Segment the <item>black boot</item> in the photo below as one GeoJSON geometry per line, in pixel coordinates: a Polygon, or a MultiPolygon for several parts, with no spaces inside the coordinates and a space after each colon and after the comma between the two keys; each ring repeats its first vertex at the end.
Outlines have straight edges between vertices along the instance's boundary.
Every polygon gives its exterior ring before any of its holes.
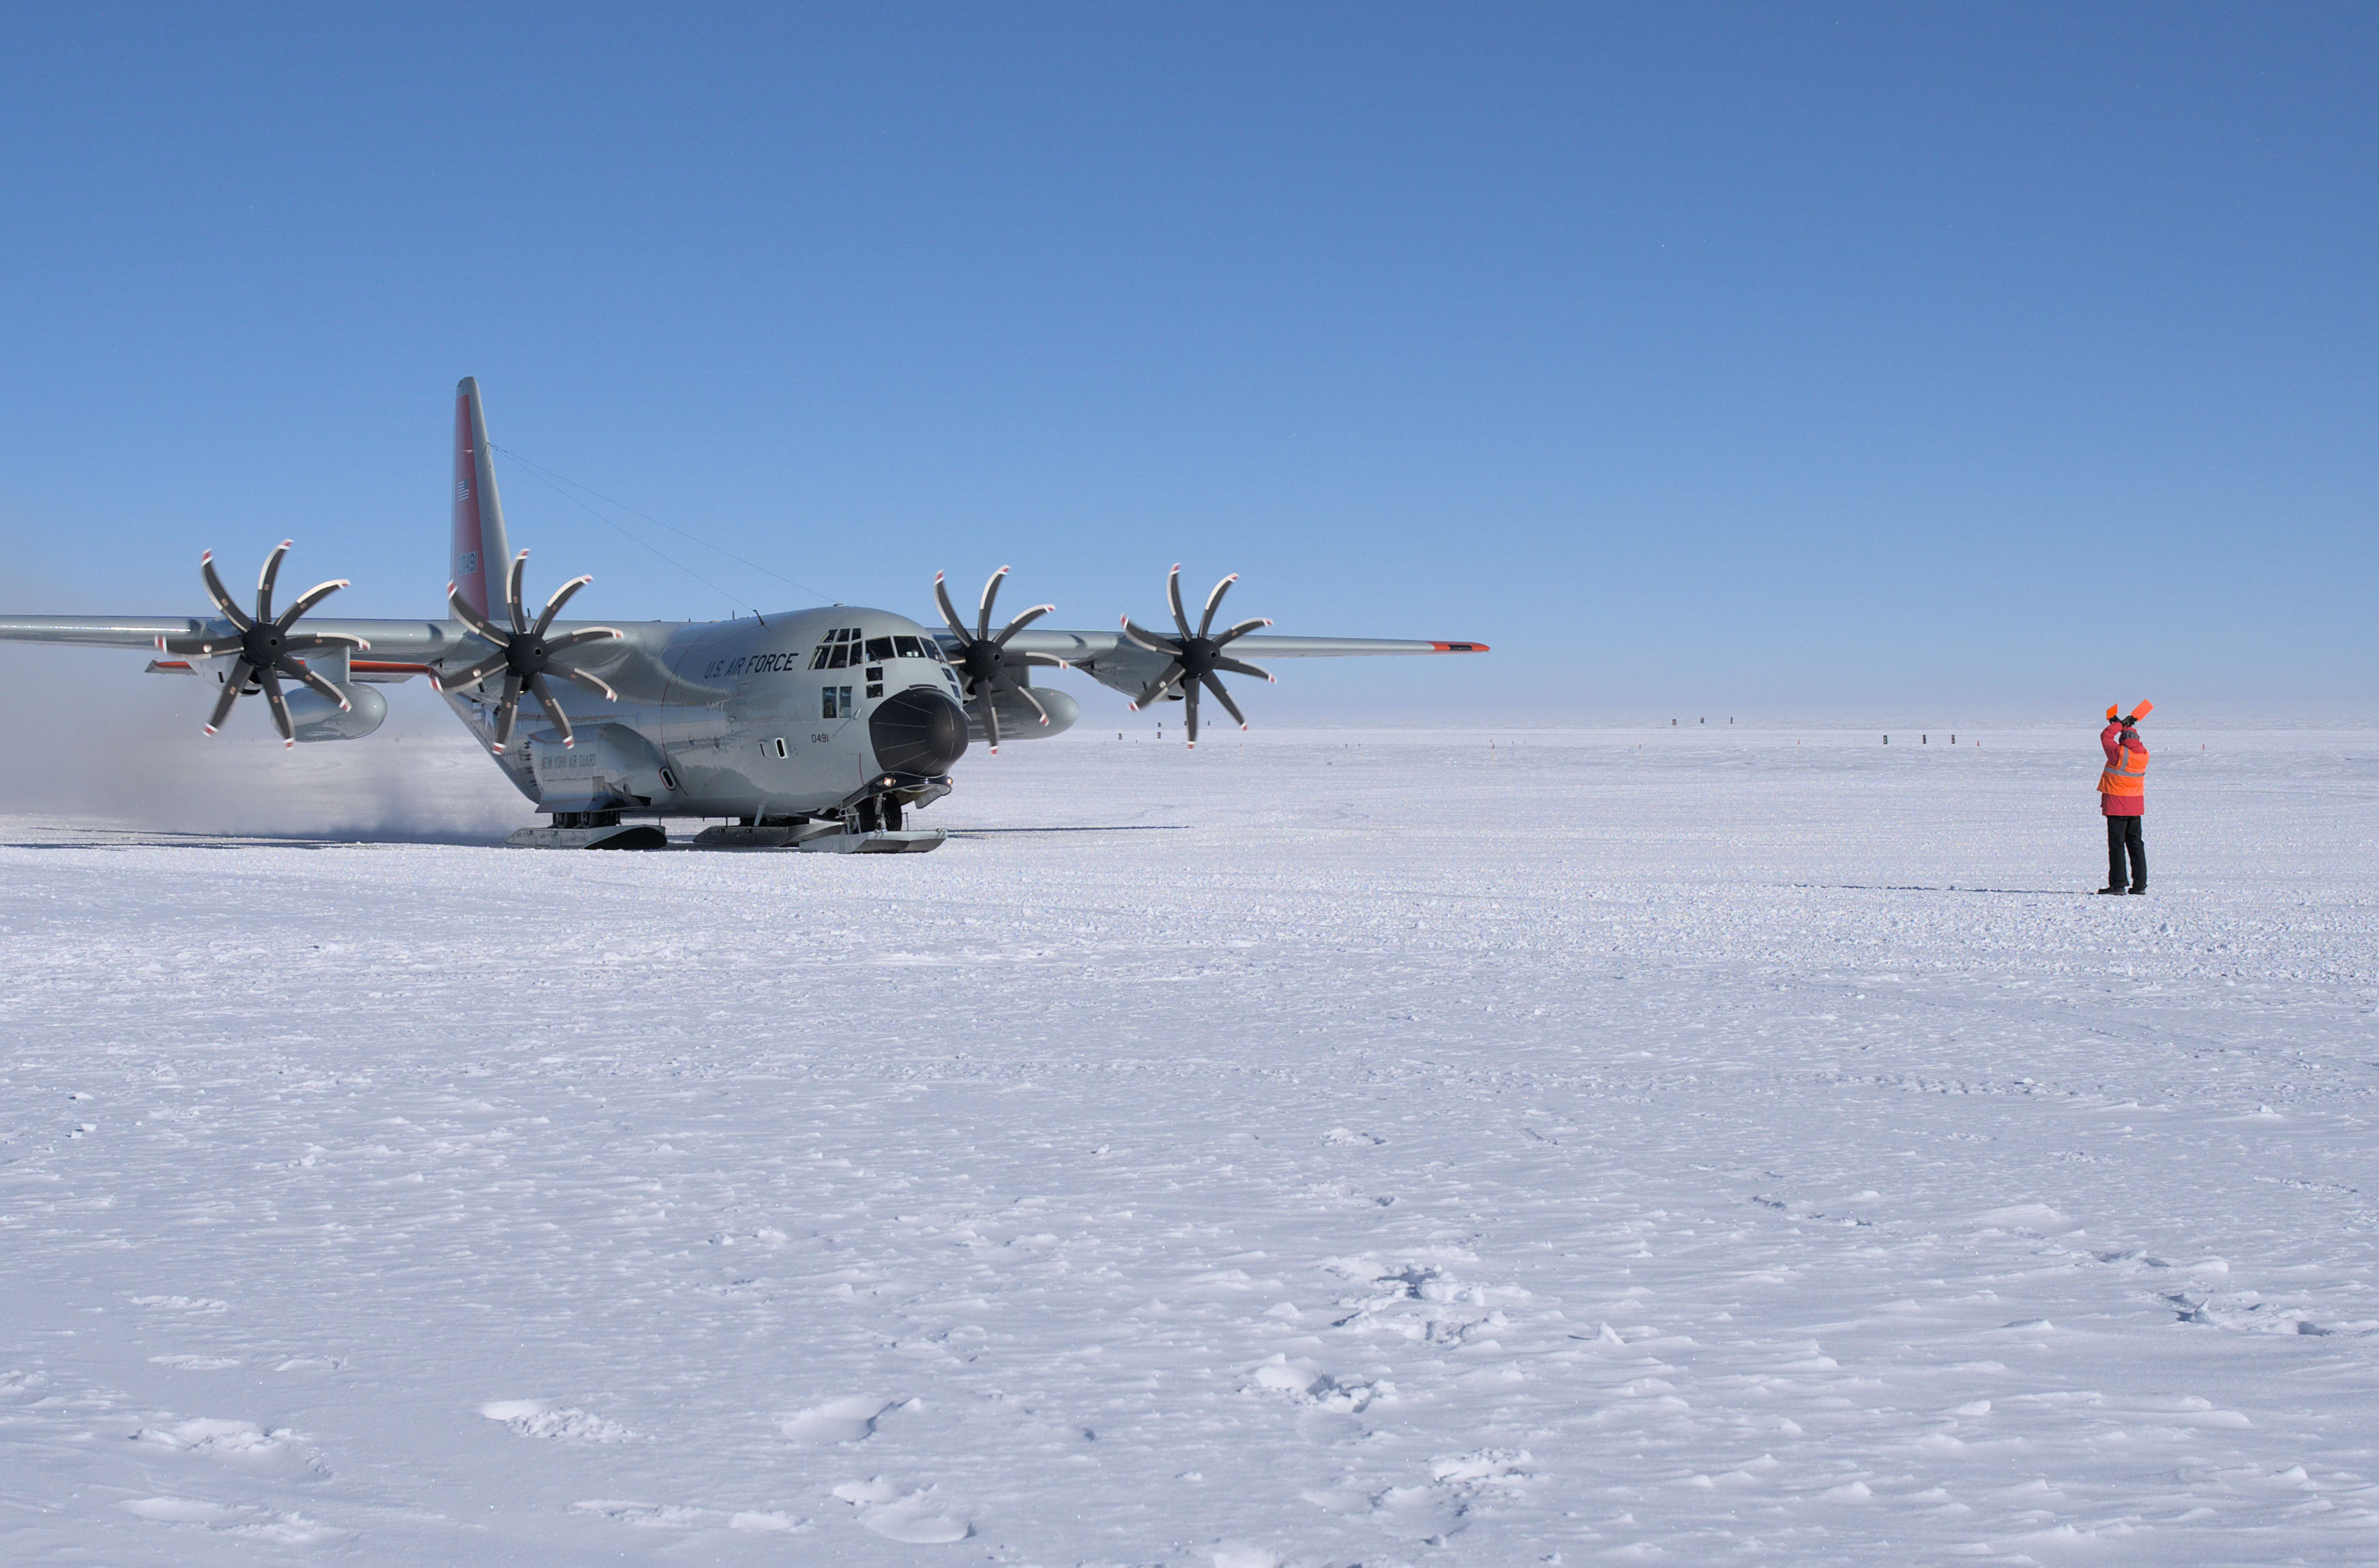
{"type": "Polygon", "coordinates": [[[2127,893],[2131,890],[2121,884],[2117,884],[2095,890],[2098,895],[2121,895],[2127,893]]]}

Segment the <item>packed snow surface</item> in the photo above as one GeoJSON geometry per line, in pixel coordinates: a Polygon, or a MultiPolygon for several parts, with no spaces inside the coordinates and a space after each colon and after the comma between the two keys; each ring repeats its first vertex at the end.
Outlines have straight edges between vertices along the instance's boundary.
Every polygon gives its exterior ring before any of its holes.
{"type": "MultiPolygon", "coordinates": [[[[1233,734],[1195,752],[1090,731],[965,759],[959,792],[920,819],[965,831],[930,856],[534,852],[431,839],[422,817],[526,820],[483,762],[417,747],[408,828],[375,843],[282,842],[19,816],[0,826],[0,1558],[11,1563],[2344,1563],[2379,1561],[2379,1178],[2372,1136],[2379,1065],[2379,742],[2370,736],[2159,732],[2149,792],[2150,897],[2106,899],[2090,725],[2061,735],[1633,732],[1233,734]]],[[[248,754],[261,810],[332,817],[370,743],[248,754]]]]}

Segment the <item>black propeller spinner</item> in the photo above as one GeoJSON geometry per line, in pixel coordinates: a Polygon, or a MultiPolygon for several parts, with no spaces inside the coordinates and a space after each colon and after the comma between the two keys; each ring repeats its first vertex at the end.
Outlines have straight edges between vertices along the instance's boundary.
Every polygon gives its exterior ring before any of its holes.
{"type": "Polygon", "coordinates": [[[473,685],[501,671],[503,676],[490,749],[500,754],[508,747],[524,690],[534,695],[568,748],[574,745],[574,731],[545,677],[560,676],[616,703],[617,692],[600,678],[562,661],[558,656],[581,645],[622,637],[621,630],[604,627],[585,628],[550,639],[546,634],[566,602],[593,578],[583,575],[563,585],[550,598],[532,626],[523,602],[523,583],[528,550],[517,553],[508,574],[507,607],[513,628],[506,633],[468,605],[454,584],[449,584],[450,609],[477,634],[496,646],[496,651],[459,672],[432,676],[441,691],[473,685]]]}
{"type": "Polygon", "coordinates": [[[272,609],[278,570],[293,541],[284,540],[271,554],[260,573],[254,616],[243,611],[232,598],[215,571],[211,549],[201,555],[202,576],[207,591],[234,630],[232,635],[159,636],[158,650],[188,657],[235,654],[222,692],[203,729],[210,735],[217,732],[252,680],[260,688],[285,747],[295,745],[294,726],[280,682],[283,678],[297,681],[348,712],[352,706],[337,686],[308,667],[300,655],[323,647],[368,648],[367,640],[348,633],[296,633],[291,629],[308,609],[349,583],[345,580],[327,581],[308,591],[276,619],[272,609]]]}
{"type": "Polygon", "coordinates": [[[1186,707],[1185,719],[1189,745],[1194,749],[1198,733],[1201,687],[1211,693],[1244,730],[1248,723],[1214,672],[1228,671],[1274,681],[1275,678],[1259,667],[1226,656],[1224,647],[1246,633],[1273,623],[1269,619],[1254,618],[1233,625],[1218,635],[1210,634],[1216,611],[1230,585],[1238,579],[1236,573],[1225,576],[1212,591],[1196,631],[1192,632],[1185,610],[1178,583],[1180,565],[1175,563],[1167,579],[1168,602],[1179,632],[1178,638],[1163,636],[1136,626],[1127,615],[1121,620],[1125,637],[1145,650],[1167,656],[1169,662],[1130,705],[1137,711],[1178,687],[1186,707]]]}
{"type": "Polygon", "coordinates": [[[1028,667],[1067,668],[1065,661],[1046,654],[1008,655],[1005,650],[1009,640],[1038,618],[1054,610],[1054,605],[1039,605],[1018,616],[996,636],[989,631],[994,602],[1009,567],[1003,564],[985,583],[976,628],[971,633],[956,612],[940,572],[936,576],[935,592],[937,604],[961,645],[952,663],[960,672],[968,702],[980,704],[977,711],[984,723],[991,753],[996,755],[1000,738],[995,701],[1002,694],[1019,697],[1037,714],[1042,726],[1050,723],[1046,710],[1027,683],[1018,678],[1012,667],[1020,663],[1028,667]]]}

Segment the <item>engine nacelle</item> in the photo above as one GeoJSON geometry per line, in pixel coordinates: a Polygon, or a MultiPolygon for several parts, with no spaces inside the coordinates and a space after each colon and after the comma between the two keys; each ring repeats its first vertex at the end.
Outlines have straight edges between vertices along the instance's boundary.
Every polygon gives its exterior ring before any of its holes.
{"type": "Polygon", "coordinates": [[[286,681],[284,688],[296,742],[305,742],[357,739],[374,732],[386,718],[387,700],[372,686],[355,682],[340,687],[351,706],[344,711],[309,688],[286,681]]]}
{"type": "MultiPolygon", "coordinates": [[[[1031,691],[1047,711],[1048,722],[1045,728],[1038,714],[1025,702],[1004,691],[993,699],[1003,742],[1051,738],[1071,728],[1079,718],[1079,705],[1068,693],[1035,685],[1031,691]]],[[[988,736],[977,712],[979,702],[968,705],[970,740],[983,742],[988,736]]]]}

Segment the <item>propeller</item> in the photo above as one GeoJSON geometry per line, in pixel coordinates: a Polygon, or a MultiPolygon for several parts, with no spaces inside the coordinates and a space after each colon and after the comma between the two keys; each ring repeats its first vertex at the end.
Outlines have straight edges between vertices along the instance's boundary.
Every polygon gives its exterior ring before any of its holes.
{"type": "Polygon", "coordinates": [[[935,593],[938,606],[961,646],[952,662],[961,675],[967,701],[977,702],[992,754],[997,754],[1000,737],[995,702],[1001,694],[1018,696],[1039,716],[1039,722],[1045,727],[1050,721],[1045,708],[1027,683],[1014,673],[1012,666],[1068,668],[1066,661],[1044,653],[1007,654],[1008,642],[1037,619],[1054,610],[1054,605],[1040,605],[1020,614],[995,636],[990,629],[994,602],[1010,567],[1003,565],[987,579],[981,599],[977,624],[972,632],[961,621],[951,601],[942,573],[936,573],[935,593]]]}
{"type": "Polygon", "coordinates": [[[260,575],[255,613],[251,616],[235,602],[215,571],[211,549],[201,554],[201,572],[207,591],[233,629],[232,633],[157,637],[157,649],[184,657],[234,656],[223,688],[204,728],[209,735],[216,733],[253,681],[261,691],[285,747],[295,745],[294,726],[281,685],[283,678],[296,681],[348,712],[352,706],[337,686],[308,667],[299,655],[325,647],[368,648],[368,642],[356,635],[332,633],[306,633],[292,632],[299,618],[331,594],[349,585],[346,580],[327,581],[308,591],[276,618],[272,608],[280,563],[293,543],[284,539],[270,555],[260,575]]]}
{"type": "Polygon", "coordinates": [[[1143,649],[1166,656],[1169,662],[1129,705],[1137,711],[1177,687],[1186,705],[1185,718],[1189,746],[1194,748],[1198,733],[1201,688],[1213,695],[1243,730],[1249,727],[1244,717],[1216,675],[1219,670],[1273,681],[1276,679],[1259,667],[1227,657],[1222,650],[1245,633],[1274,623],[1261,617],[1238,622],[1217,635],[1211,634],[1216,610],[1238,574],[1226,575],[1211,592],[1196,632],[1191,631],[1179,587],[1179,564],[1176,563],[1168,575],[1166,595],[1179,633],[1177,638],[1160,635],[1135,625],[1127,615],[1121,621],[1125,637],[1143,649]]]}
{"type": "Polygon", "coordinates": [[[562,737],[565,748],[574,746],[574,731],[546,679],[549,675],[565,679],[616,703],[618,693],[600,678],[562,661],[560,656],[584,645],[620,638],[625,633],[609,627],[584,628],[554,638],[546,634],[568,600],[593,579],[584,574],[558,588],[532,625],[523,601],[523,584],[528,551],[523,549],[514,558],[508,575],[506,606],[512,625],[507,633],[467,604],[454,585],[449,584],[449,604],[453,615],[481,638],[495,645],[495,651],[458,672],[431,676],[441,691],[473,685],[501,672],[503,676],[490,749],[501,754],[509,744],[523,691],[534,695],[562,737]]]}

